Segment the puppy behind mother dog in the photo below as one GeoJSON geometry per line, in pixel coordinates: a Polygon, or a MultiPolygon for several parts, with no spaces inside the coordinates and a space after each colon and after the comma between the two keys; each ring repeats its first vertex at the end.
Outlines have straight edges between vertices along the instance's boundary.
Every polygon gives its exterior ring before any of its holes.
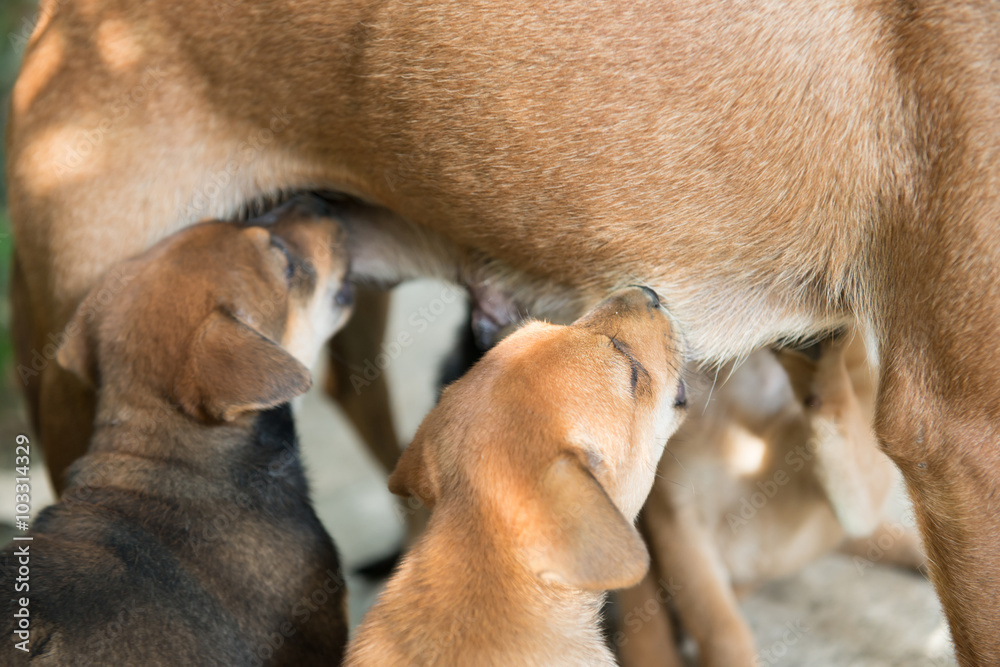
{"type": "Polygon", "coordinates": [[[17,242],[15,304],[21,365],[44,442],[57,469],[83,450],[76,414],[92,409],[90,394],[72,385],[40,353],[105,268],[200,218],[229,216],[244,206],[287,190],[328,190],[355,197],[358,235],[383,224],[393,238],[410,238],[402,254],[358,262],[358,276],[389,281],[417,273],[447,276],[469,286],[482,320],[502,320],[511,308],[569,321],[622,284],[644,282],[661,294],[694,356],[707,361],[740,357],[763,345],[856,321],[881,365],[876,432],[908,482],[959,658],[964,665],[1000,665],[1000,516],[990,504],[1000,491],[1000,355],[991,345],[1000,316],[1000,125],[1000,6],[984,0],[868,0],[754,4],[696,0],[612,2],[499,0],[375,1],[268,0],[252,3],[161,0],[45,0],[12,100],[8,145],[11,211],[17,242]]]}

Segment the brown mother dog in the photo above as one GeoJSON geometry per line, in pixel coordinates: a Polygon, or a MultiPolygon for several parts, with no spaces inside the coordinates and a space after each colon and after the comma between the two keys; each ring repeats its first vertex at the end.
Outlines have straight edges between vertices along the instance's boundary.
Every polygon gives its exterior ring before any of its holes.
{"type": "Polygon", "coordinates": [[[407,269],[449,274],[468,282],[485,316],[496,316],[492,290],[516,295],[528,313],[571,318],[623,283],[645,281],[662,294],[695,356],[708,360],[735,358],[773,341],[856,320],[879,355],[882,372],[876,424],[882,445],[903,471],[916,503],[935,579],[963,665],[1000,665],[1000,517],[990,506],[1000,489],[1000,355],[990,348],[1000,316],[1000,123],[1000,8],[995,3],[934,0],[766,4],[694,0],[620,3],[453,0],[415,2],[46,0],[11,102],[8,173],[18,250],[17,301],[22,358],[46,442],[73,442],[78,423],[57,420],[73,401],[87,409],[86,394],[65,384],[43,351],[103,269],[199,218],[228,216],[249,201],[284,190],[322,188],[350,194],[414,225],[408,257],[425,260],[407,269]]]}

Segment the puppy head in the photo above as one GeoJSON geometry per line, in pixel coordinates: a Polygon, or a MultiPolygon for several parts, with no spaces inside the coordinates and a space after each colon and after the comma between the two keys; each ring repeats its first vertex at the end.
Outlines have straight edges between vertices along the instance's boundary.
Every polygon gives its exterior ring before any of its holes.
{"type": "Polygon", "coordinates": [[[532,322],[509,336],[490,352],[467,375],[446,389],[438,406],[427,417],[390,479],[390,488],[397,494],[416,496],[440,512],[478,511],[483,531],[508,536],[521,562],[539,578],[589,590],[625,587],[638,581],[648,568],[648,553],[632,523],[650,490],[664,444],[680,423],[683,398],[679,341],[655,294],[642,287],[619,291],[569,327],[532,322]]]}
{"type": "Polygon", "coordinates": [[[134,395],[145,393],[166,399],[194,417],[209,421],[231,421],[241,414],[278,405],[306,391],[312,383],[308,369],[323,343],[347,320],[352,296],[345,278],[349,266],[338,225],[307,203],[292,201],[265,219],[244,224],[212,222],[189,227],[109,272],[80,305],[67,328],[57,358],[60,364],[93,385],[134,395]]]}

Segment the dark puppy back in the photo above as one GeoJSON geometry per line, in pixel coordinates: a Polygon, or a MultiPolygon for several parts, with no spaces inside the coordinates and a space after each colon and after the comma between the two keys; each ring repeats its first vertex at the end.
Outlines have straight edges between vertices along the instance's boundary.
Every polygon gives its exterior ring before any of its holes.
{"type": "Polygon", "coordinates": [[[26,664],[29,656],[46,656],[55,665],[338,665],[347,636],[344,608],[345,591],[336,550],[309,504],[290,407],[286,404],[259,414],[240,442],[233,442],[221,470],[202,470],[175,460],[130,459],[113,455],[89,456],[81,461],[75,480],[62,501],[42,512],[28,535],[34,539],[9,545],[0,554],[0,575],[6,594],[0,601],[4,645],[0,649],[0,664],[26,664]],[[30,653],[15,649],[14,616],[21,596],[30,599],[30,653]],[[13,594],[18,572],[17,548],[28,544],[30,559],[29,590],[13,594]]]}

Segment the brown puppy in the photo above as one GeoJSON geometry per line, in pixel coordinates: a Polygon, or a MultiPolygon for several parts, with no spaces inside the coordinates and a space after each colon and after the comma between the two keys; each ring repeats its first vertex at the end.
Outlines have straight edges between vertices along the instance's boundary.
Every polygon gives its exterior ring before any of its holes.
{"type": "Polygon", "coordinates": [[[415,231],[396,262],[369,263],[383,280],[411,273],[447,275],[470,285],[482,320],[505,318],[511,298],[532,315],[571,320],[621,285],[643,282],[659,292],[696,358],[731,361],[785,337],[809,336],[856,320],[881,362],[876,432],[908,483],[962,664],[1000,665],[1000,513],[989,510],[1000,489],[1000,352],[985,347],[1000,320],[1000,147],[1000,4],[986,0],[821,0],[814,2],[733,3],[720,0],[641,0],[634,2],[483,0],[353,1],[44,0],[11,103],[7,174],[17,249],[18,326],[22,375],[41,403],[36,413],[55,468],[83,452],[87,440],[76,413],[88,410],[88,392],[67,383],[45,352],[80,300],[110,266],[201,218],[228,217],[246,205],[285,191],[325,189],[357,197],[394,219],[396,237],[415,231]]]}
{"type": "Polygon", "coordinates": [[[433,510],[429,526],[364,621],[349,649],[348,665],[504,665],[613,664],[597,625],[604,590],[635,584],[648,568],[648,554],[632,522],[650,488],[662,447],[680,420],[677,402],[680,364],[676,335],[655,294],[643,288],[631,288],[614,295],[569,327],[532,322],[505,339],[466,375],[445,390],[440,403],[425,420],[389,481],[394,492],[423,499],[433,510]]]}
{"type": "Polygon", "coordinates": [[[641,519],[655,564],[643,585],[621,593],[624,625],[616,638],[623,666],[680,665],[670,633],[667,604],[658,605],[659,619],[643,613],[642,623],[630,611],[644,606],[665,583],[682,626],[698,645],[700,664],[709,667],[752,667],[755,663],[755,643],[737,605],[736,596],[766,582],[795,572],[848,540],[886,534],[890,548],[880,562],[916,567],[923,562],[914,530],[888,520],[883,510],[895,474],[891,462],[877,448],[871,428],[875,372],[868,363],[862,339],[850,333],[818,343],[807,356],[793,351],[757,352],[738,368],[721,370],[727,381],[711,391],[693,392],[691,416],[671,440],[641,519]]]}
{"type": "Polygon", "coordinates": [[[59,362],[98,387],[97,417],[90,452],[73,467],[62,501],[41,513],[28,536],[2,551],[3,573],[11,594],[3,598],[2,664],[87,665],[327,665],[339,662],[346,639],[345,593],[336,550],[309,503],[288,401],[308,390],[311,379],[306,365],[349,313],[350,291],[343,286],[348,263],[337,224],[294,204],[271,216],[267,227],[210,222],[184,231],[111,271],[80,306],[59,352],[59,362]],[[31,580],[15,592],[14,583],[27,552],[31,580]],[[26,608],[25,622],[14,615],[26,608]]]}

